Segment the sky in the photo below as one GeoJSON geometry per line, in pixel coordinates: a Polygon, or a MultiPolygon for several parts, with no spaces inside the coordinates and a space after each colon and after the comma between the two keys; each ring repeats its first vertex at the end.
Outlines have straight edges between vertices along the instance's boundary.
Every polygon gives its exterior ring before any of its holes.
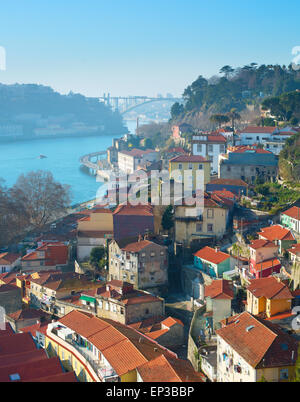
{"type": "Polygon", "coordinates": [[[101,96],[109,91],[112,96],[140,95],[153,96],[170,93],[176,96],[181,96],[185,88],[201,75],[208,77],[217,74],[222,66],[229,65],[236,67],[255,62],[261,64],[290,64],[293,59],[292,50],[295,46],[300,46],[300,0],[86,0],[2,0],[0,7],[0,44],[6,51],[6,71],[0,70],[0,82],[5,84],[22,83],[36,83],[50,86],[61,93],[76,92],[89,96],[101,96]]]}

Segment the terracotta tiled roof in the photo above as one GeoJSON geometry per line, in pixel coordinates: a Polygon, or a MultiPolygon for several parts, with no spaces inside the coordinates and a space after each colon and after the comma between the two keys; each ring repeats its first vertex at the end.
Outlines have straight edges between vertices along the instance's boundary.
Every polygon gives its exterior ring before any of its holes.
{"type": "Polygon", "coordinates": [[[300,220],[300,208],[295,206],[282,213],[282,215],[286,215],[296,220],[300,220]]]}
{"type": "Polygon", "coordinates": [[[5,324],[5,329],[0,331],[0,337],[2,337],[12,335],[14,334],[14,332],[9,322],[6,321],[5,324]]]}
{"type": "Polygon", "coordinates": [[[205,297],[209,297],[212,299],[228,299],[232,300],[234,297],[232,282],[227,280],[222,279],[220,280],[214,280],[210,285],[206,286],[205,287],[205,297]]]}
{"type": "Polygon", "coordinates": [[[185,326],[184,325],[181,320],[178,319],[173,317],[170,317],[166,318],[163,322],[162,320],[162,324],[170,328],[174,325],[176,324],[180,324],[181,326],[185,326]]]}
{"type": "Polygon", "coordinates": [[[116,215],[131,215],[136,216],[134,215],[149,216],[153,216],[153,207],[151,204],[143,205],[136,205],[136,206],[129,204],[120,204],[116,209],[113,214],[116,215]]]}
{"type": "Polygon", "coordinates": [[[47,355],[44,349],[35,349],[37,350],[33,350],[22,353],[12,354],[6,355],[2,357],[0,357],[0,368],[12,365],[19,364],[26,362],[38,361],[41,360],[48,359],[47,355]]]}
{"type": "Polygon", "coordinates": [[[37,378],[45,377],[51,375],[57,374],[62,372],[62,369],[59,357],[55,357],[47,359],[43,359],[36,361],[25,362],[7,366],[0,368],[0,382],[11,382],[10,375],[17,373],[20,377],[20,381],[28,381],[37,378]]]}
{"type": "Polygon", "coordinates": [[[58,321],[58,322],[68,327],[83,336],[100,349],[106,359],[107,359],[118,375],[122,375],[130,371],[161,354],[168,354],[177,357],[169,351],[130,327],[113,321],[108,319],[100,319],[88,314],[74,310],[58,321]]]}
{"type": "Polygon", "coordinates": [[[226,342],[249,364],[254,368],[271,367],[277,367],[294,365],[297,357],[298,342],[292,337],[284,332],[277,326],[268,321],[257,318],[246,312],[233,317],[228,320],[229,324],[222,328],[216,331],[217,335],[221,337],[226,342]]]}
{"type": "Polygon", "coordinates": [[[123,251],[136,253],[149,246],[154,244],[153,242],[146,240],[142,240],[137,242],[129,244],[123,248],[122,249],[123,251]]]}
{"type": "Polygon", "coordinates": [[[107,235],[113,235],[113,231],[108,230],[104,231],[95,231],[97,230],[91,231],[92,230],[88,231],[89,230],[84,231],[80,230],[82,231],[78,231],[78,237],[85,238],[98,238],[102,239],[106,238],[107,235]]]}
{"type": "Polygon", "coordinates": [[[288,287],[284,284],[273,277],[269,277],[267,278],[263,278],[251,280],[250,284],[247,288],[256,298],[265,297],[268,299],[292,299],[293,297],[288,287]]]}
{"type": "Polygon", "coordinates": [[[196,253],[193,255],[195,256],[215,264],[219,264],[224,261],[231,257],[227,254],[220,251],[216,251],[216,250],[212,248],[207,246],[200,250],[196,253]]]}
{"type": "Polygon", "coordinates": [[[288,252],[297,256],[300,256],[300,243],[296,244],[295,244],[290,248],[292,249],[288,249],[288,252]]]}
{"type": "MultiPolygon", "coordinates": [[[[42,382],[47,383],[47,382],[54,383],[73,382],[77,382],[78,381],[74,372],[64,372],[60,373],[51,375],[46,375],[48,376],[34,379],[31,378],[28,382],[42,382]]],[[[27,382],[27,381],[23,381],[26,382],[27,382]]]]}
{"type": "Polygon", "coordinates": [[[148,332],[144,334],[151,338],[155,340],[156,340],[160,339],[158,338],[165,334],[169,332],[169,329],[157,329],[159,330],[155,330],[150,332],[148,332]]]}
{"type": "Polygon", "coordinates": [[[144,382],[203,382],[205,377],[202,374],[195,372],[190,362],[186,360],[179,359],[175,359],[162,355],[155,359],[142,365],[143,366],[138,367],[138,371],[144,382]]]}
{"type": "Polygon", "coordinates": [[[249,146],[246,146],[242,147],[237,147],[237,149],[233,150],[232,153],[246,153],[250,151],[254,154],[272,154],[272,152],[264,149],[258,148],[250,148],[249,146]]]}
{"type": "Polygon", "coordinates": [[[10,265],[12,264],[21,257],[19,254],[15,254],[6,252],[7,253],[0,253],[0,265],[10,265]]]}
{"type": "Polygon", "coordinates": [[[219,179],[215,179],[209,182],[209,184],[220,184],[236,186],[241,186],[248,187],[248,184],[242,180],[236,179],[231,179],[217,178],[219,179]]]}
{"type": "Polygon", "coordinates": [[[271,268],[273,267],[274,269],[279,266],[281,266],[281,263],[279,259],[275,258],[276,259],[270,259],[259,263],[253,264],[254,269],[257,271],[259,271],[271,268]]]}
{"type": "Polygon", "coordinates": [[[256,239],[258,240],[253,240],[249,246],[251,248],[256,250],[262,248],[268,248],[277,247],[274,243],[268,240],[260,239],[256,239]]]}
{"type": "Polygon", "coordinates": [[[193,155],[180,155],[171,159],[170,162],[180,162],[185,163],[183,162],[198,163],[202,163],[211,162],[205,158],[201,156],[193,155]]]}
{"type": "Polygon", "coordinates": [[[236,199],[236,195],[230,191],[224,189],[222,190],[216,190],[212,191],[212,194],[215,195],[219,196],[223,198],[229,198],[227,199],[235,200],[236,199]]]}
{"type": "Polygon", "coordinates": [[[22,320],[31,319],[35,318],[38,319],[45,316],[45,314],[43,311],[34,309],[25,309],[23,310],[19,310],[13,313],[7,315],[10,317],[10,318],[16,321],[22,320]]]}
{"type": "Polygon", "coordinates": [[[8,355],[27,352],[36,350],[36,346],[32,337],[29,333],[16,333],[16,334],[4,336],[0,336],[0,357],[8,355]]]}
{"type": "Polygon", "coordinates": [[[261,237],[271,241],[278,240],[295,240],[295,239],[292,233],[289,229],[287,229],[280,225],[273,225],[273,226],[262,228],[258,235],[261,237]]]}
{"type": "Polygon", "coordinates": [[[277,127],[272,127],[268,126],[266,127],[252,126],[248,126],[248,127],[242,130],[241,129],[241,133],[245,133],[249,134],[254,133],[252,134],[267,133],[271,134],[278,130],[275,128],[277,127]]]}

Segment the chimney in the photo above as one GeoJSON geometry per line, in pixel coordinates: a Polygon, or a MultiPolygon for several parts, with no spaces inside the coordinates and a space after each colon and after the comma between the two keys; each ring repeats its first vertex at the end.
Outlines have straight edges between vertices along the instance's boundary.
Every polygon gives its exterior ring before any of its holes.
{"type": "Polygon", "coordinates": [[[216,252],[219,252],[220,250],[220,246],[216,246],[215,249],[216,252]]]}
{"type": "Polygon", "coordinates": [[[36,324],[39,325],[40,323],[39,319],[38,321],[37,319],[36,324]]]}
{"type": "Polygon", "coordinates": [[[142,241],[142,237],[140,233],[138,237],[138,242],[141,242],[142,241]]]}

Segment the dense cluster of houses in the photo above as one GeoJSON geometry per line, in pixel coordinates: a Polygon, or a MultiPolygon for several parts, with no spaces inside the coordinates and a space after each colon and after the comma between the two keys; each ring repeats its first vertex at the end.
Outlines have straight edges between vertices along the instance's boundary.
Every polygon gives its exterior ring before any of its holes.
{"type": "Polygon", "coordinates": [[[177,146],[163,151],[128,147],[128,138],[115,140],[107,152],[107,163],[129,175],[138,170],[148,173],[146,185],[152,184],[149,174],[154,167],[167,168],[174,187],[173,172],[189,173],[191,198],[195,197],[199,189],[195,172],[203,172],[202,206],[185,201],[172,207],[173,227],[167,231],[162,229],[162,219],[166,206],[156,205],[132,205],[128,203],[105,207],[97,205],[62,218],[50,231],[40,234],[23,254],[5,252],[0,254],[0,304],[6,311],[6,328],[0,341],[10,336],[13,341],[4,356],[0,346],[0,373],[8,373],[7,381],[28,381],[34,378],[43,378],[47,381],[126,382],[202,382],[292,381],[295,376],[300,330],[295,329],[293,308],[300,303],[299,281],[291,275],[291,265],[300,262],[300,209],[297,205],[288,207],[275,222],[244,214],[242,221],[236,213],[240,201],[258,177],[275,182],[278,175],[278,154],[286,139],[298,131],[291,128],[249,127],[240,132],[234,144],[228,145],[234,133],[222,129],[212,133],[194,132],[189,148],[181,136],[179,127],[174,127],[172,137],[177,146]],[[185,312],[173,309],[174,314],[166,314],[166,298],[171,295],[174,278],[189,304],[185,312]],[[98,247],[104,248],[106,264],[98,278],[90,278],[89,261],[92,250],[98,247]],[[255,223],[251,241],[246,242],[240,237],[240,223],[255,223]],[[53,366],[47,374],[35,372],[33,365],[53,366]],[[18,352],[13,345],[17,337],[25,348],[18,352]],[[235,251],[232,246],[233,240],[243,248],[235,251]],[[26,346],[32,342],[36,350],[26,346]],[[26,375],[27,367],[33,377],[26,375]],[[58,371],[57,360],[61,365],[58,371]]]}

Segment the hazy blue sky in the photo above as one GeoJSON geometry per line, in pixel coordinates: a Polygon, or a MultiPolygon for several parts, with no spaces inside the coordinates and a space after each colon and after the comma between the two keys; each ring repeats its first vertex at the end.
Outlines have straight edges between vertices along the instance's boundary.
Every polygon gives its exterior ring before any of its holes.
{"type": "Polygon", "coordinates": [[[184,88],[200,75],[209,76],[217,73],[222,66],[229,64],[235,67],[253,62],[268,64],[272,63],[289,64],[293,57],[291,53],[293,47],[300,44],[300,0],[103,0],[2,0],[0,8],[0,45],[7,49],[7,70],[0,72],[0,83],[38,83],[48,85],[65,94],[71,90],[95,97],[109,91],[114,95],[153,95],[170,92],[176,95],[182,94],[184,88]]]}

